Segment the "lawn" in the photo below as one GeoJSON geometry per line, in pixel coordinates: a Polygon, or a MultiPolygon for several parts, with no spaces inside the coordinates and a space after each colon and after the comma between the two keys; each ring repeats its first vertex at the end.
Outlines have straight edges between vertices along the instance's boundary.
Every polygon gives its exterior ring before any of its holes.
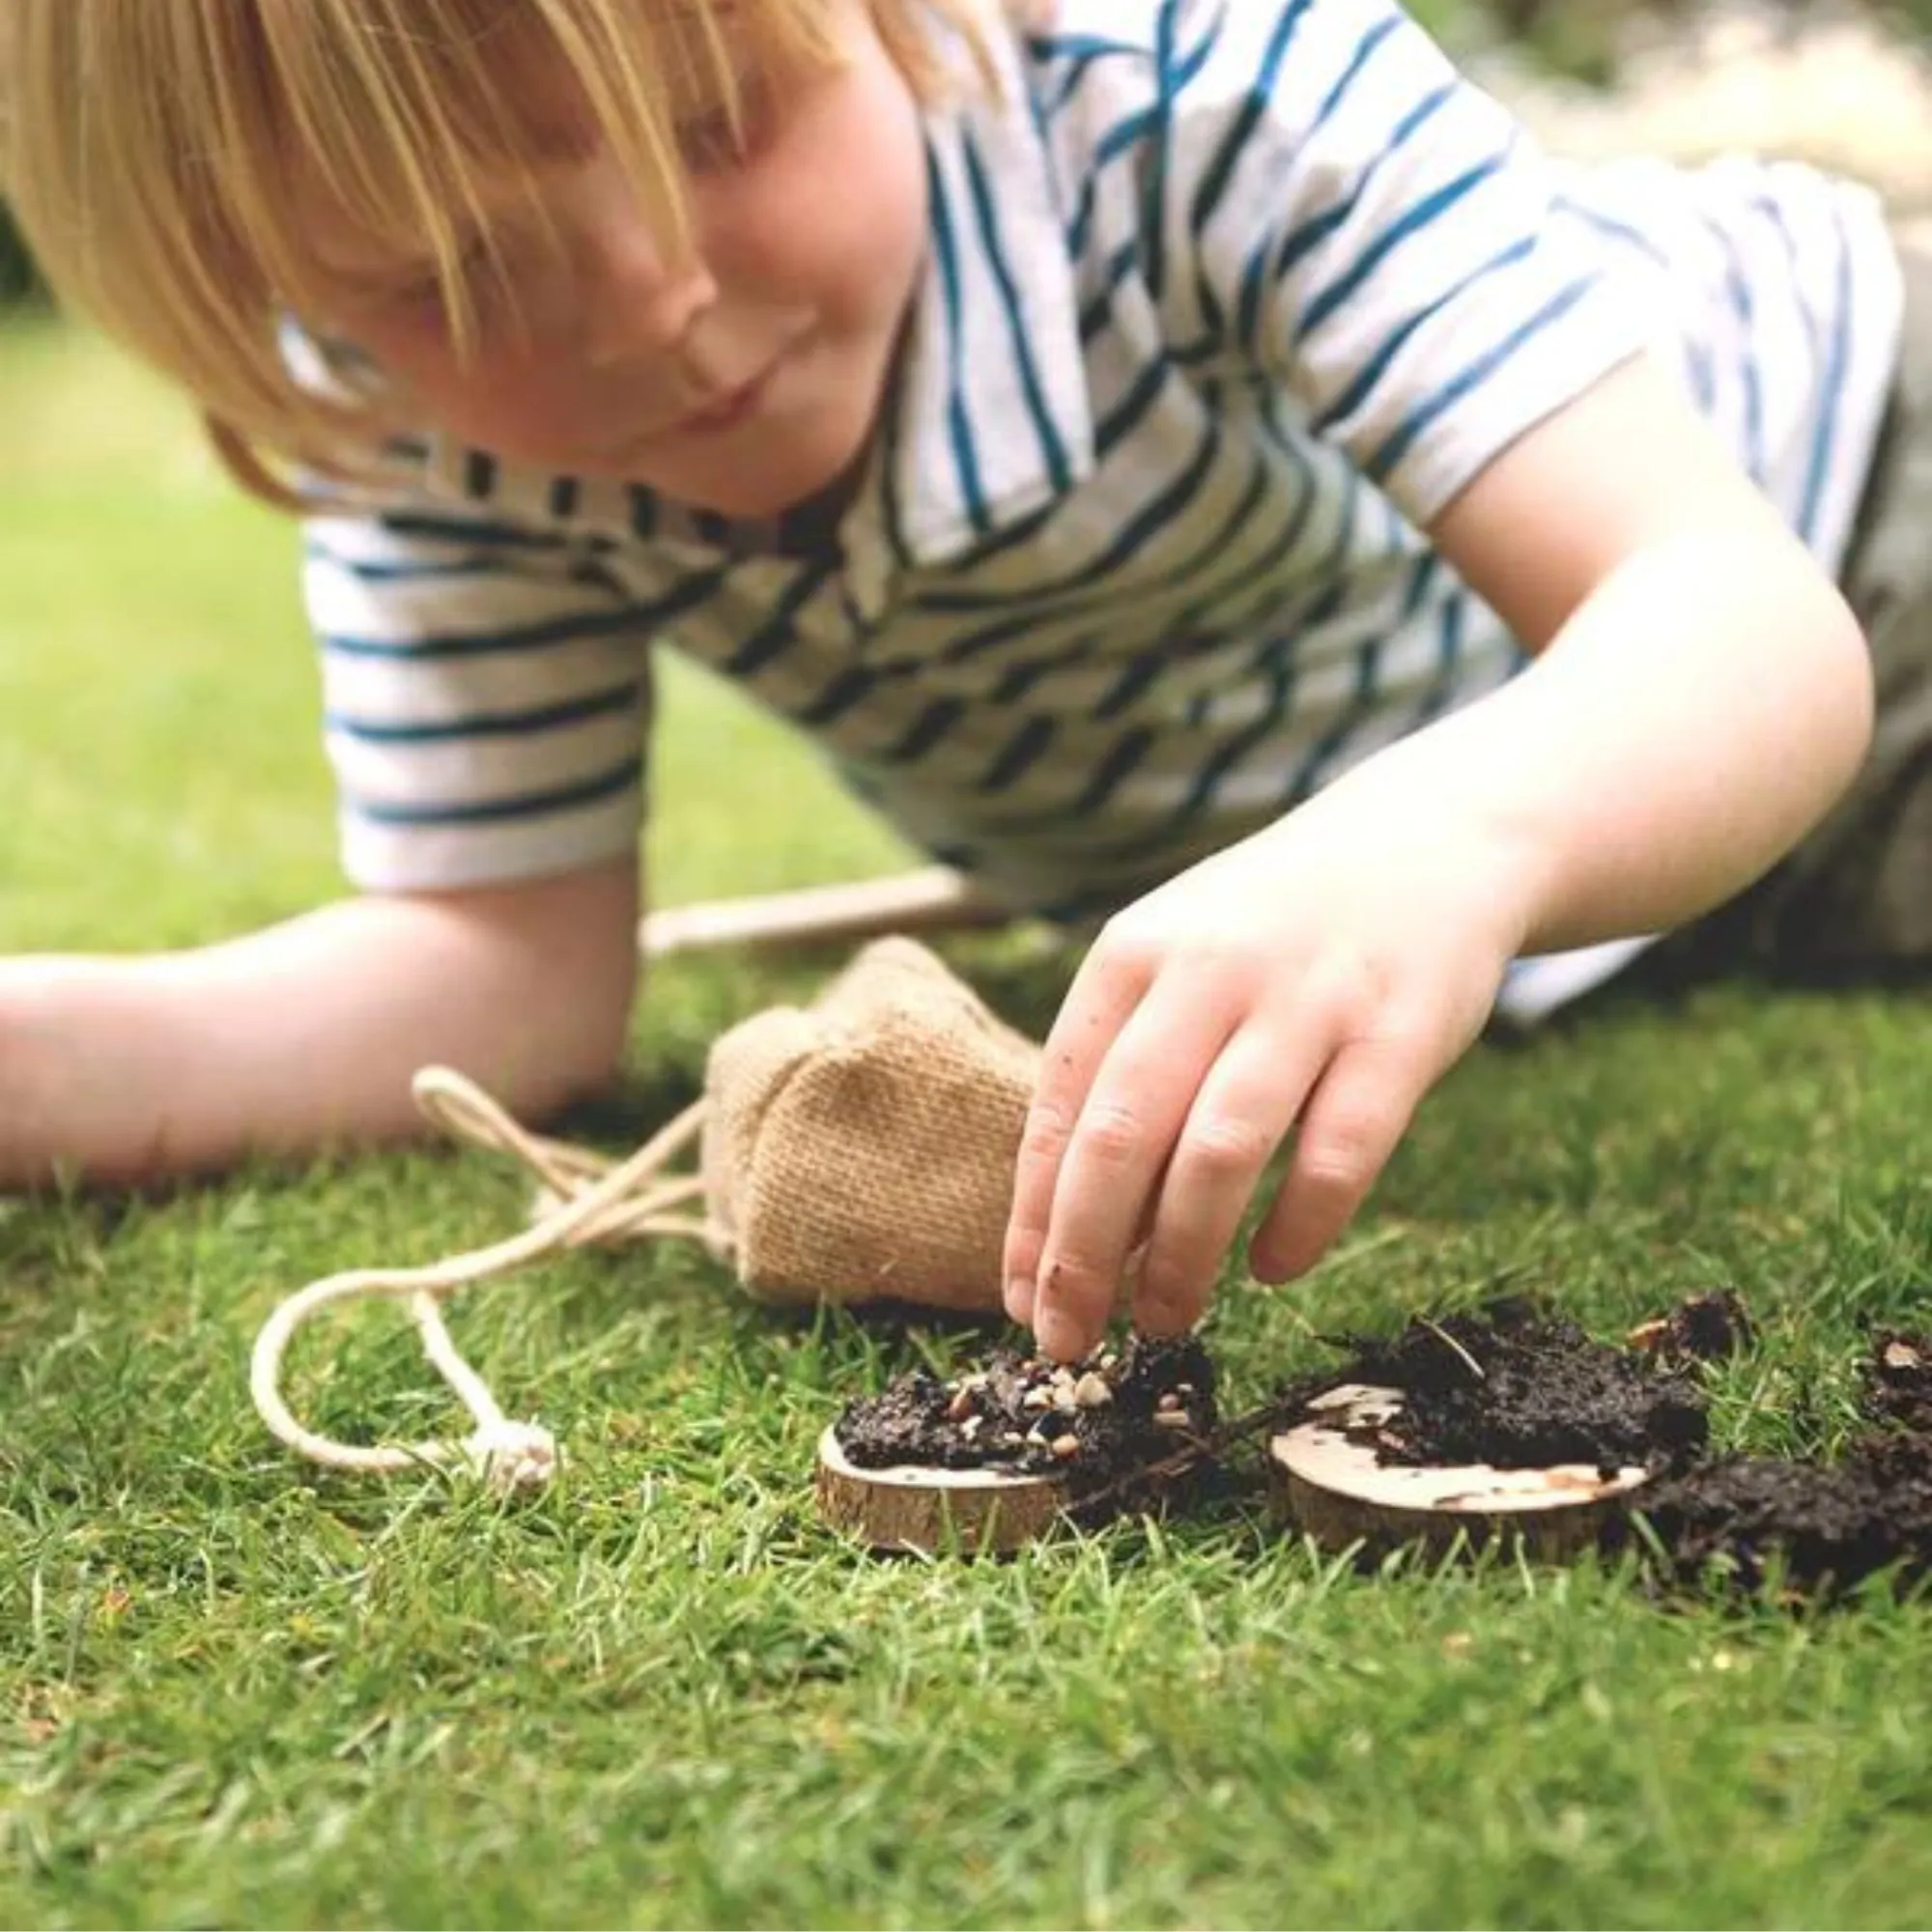
{"type": "MultiPolygon", "coordinates": [[[[0,1924],[1254,1925],[1922,1924],[1932,1888],[1932,1612],[1878,1599],[1815,1616],[1750,1605],[1663,1607],[1614,1566],[1358,1569],[1312,1554],[1239,1496],[1188,1519],[1051,1539],[1007,1564],[867,1560],[814,1524],[807,1481],[814,1436],[845,1399],[913,1363],[960,1359],[971,1337],[759,1311],[704,1257],[675,1249],[582,1256],[458,1303],[454,1325],[514,1412],[540,1411],[572,1457],[552,1493],[513,1505],[425,1476],[381,1484],[313,1475],[265,1436],[244,1388],[249,1341],[279,1293],[339,1266],[428,1257],[507,1233],[521,1212],[517,1181],[483,1156],[421,1152],[270,1170],[140,1202],[78,1196],[0,1206],[0,1647],[5,1674],[0,1924]]],[[[1926,1317],[1932,1023],[1913,995],[1809,998],[1719,986],[1673,1000],[1626,990],[1527,1045],[1481,1048],[1435,1094],[1355,1234],[1305,1286],[1270,1293],[1230,1271],[1209,1327],[1236,1406],[1325,1357],[1317,1334],[1471,1301],[1500,1280],[1543,1289],[1606,1334],[1691,1290],[1735,1283],[1764,1321],[1764,1344],[1716,1392],[1726,1441],[1827,1447],[1842,1430],[1864,1324],[1926,1317]]],[[[0,333],[1,947],[70,949],[190,943],[297,910],[337,890],[289,528],[232,497],[178,412],[98,347],[47,328],[0,333]]],[[[895,848],[795,750],[708,683],[670,678],[652,862],[666,899],[810,882],[891,867],[895,848]]],[[[626,1094],[583,1127],[623,1145],[696,1090],[712,1035],[761,1004],[808,993],[836,959],[667,965],[639,1015],[626,1094]]],[[[324,1421],[426,1435],[445,1426],[403,1323],[372,1312],[300,1351],[303,1399],[324,1421]]],[[[1062,965],[1023,935],[954,943],[948,954],[1013,1019],[1043,1027],[1062,965]]]]}

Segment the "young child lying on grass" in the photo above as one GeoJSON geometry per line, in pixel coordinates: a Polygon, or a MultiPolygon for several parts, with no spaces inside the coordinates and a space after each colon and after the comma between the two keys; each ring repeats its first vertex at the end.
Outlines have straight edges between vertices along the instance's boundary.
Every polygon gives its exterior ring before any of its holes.
{"type": "Polygon", "coordinates": [[[611,1071],[630,1015],[653,643],[687,651],[795,723],[907,834],[1011,907],[1099,927],[1052,1031],[1019,1165],[1007,1248],[1009,1310],[1063,1358],[1095,1339],[1130,1249],[1147,1241],[1134,1312],[1155,1333],[1196,1319],[1269,1158],[1292,1133],[1294,1152],[1251,1250],[1264,1279],[1306,1270],[1359,1205],[1427,1089],[1476,1037],[1520,960],[1687,923],[1769,874],[1728,927],[1777,957],[1860,962],[1926,949],[1902,774],[1924,697],[1923,420],[1927,268],[1865,192],[1791,165],[1565,167],[1546,156],[1387,0],[1061,0],[1019,18],[962,0],[0,0],[0,180],[57,292],[195,396],[243,484],[307,517],[306,593],[321,649],[351,898],[265,932],[165,958],[15,960],[0,971],[0,1179],[132,1179],[412,1128],[411,1071],[451,1062],[538,1114],[611,1071]],[[1873,670],[1880,664],[1882,757],[1834,816],[1871,738],[1873,670]]]}

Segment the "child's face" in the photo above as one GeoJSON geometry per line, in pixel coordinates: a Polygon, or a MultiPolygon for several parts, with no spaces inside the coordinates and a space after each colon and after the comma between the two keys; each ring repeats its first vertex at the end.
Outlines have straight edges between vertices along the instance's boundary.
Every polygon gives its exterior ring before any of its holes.
{"type": "Polygon", "coordinates": [[[716,119],[688,128],[690,250],[670,250],[582,108],[558,86],[557,147],[539,165],[546,223],[533,222],[523,200],[485,214],[516,293],[514,313],[485,268],[475,277],[476,338],[469,358],[459,357],[429,260],[400,260],[318,206],[309,226],[329,311],[316,319],[367,353],[433,425],[518,463],[640,483],[677,501],[740,517],[769,516],[814,498],[848,472],[867,446],[923,254],[926,212],[923,152],[913,95],[880,43],[862,0],[830,0],[846,64],[762,92],[754,70],[746,73],[750,141],[742,157],[727,155],[716,119]]]}

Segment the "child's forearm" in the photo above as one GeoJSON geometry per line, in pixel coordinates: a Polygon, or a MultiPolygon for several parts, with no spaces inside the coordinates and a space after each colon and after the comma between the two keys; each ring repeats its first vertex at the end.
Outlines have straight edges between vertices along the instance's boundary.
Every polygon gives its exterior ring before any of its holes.
{"type": "Polygon", "coordinates": [[[495,893],[350,900],[236,941],[185,952],[128,958],[33,957],[0,961],[0,1188],[39,1184],[61,1173],[119,1184],[222,1167],[253,1152],[297,1152],[399,1136],[421,1127],[409,1094],[412,1073],[428,1061],[453,1063],[493,1087],[515,1108],[538,1113],[607,1073],[620,1050],[635,971],[636,887],[629,867],[495,893]]]}
{"type": "Polygon", "coordinates": [[[1335,789],[1389,785],[1389,809],[1426,810],[1434,826],[1476,827],[1521,892],[1522,951],[1547,951],[1671,926],[1712,908],[1768,869],[1830,807],[1852,779],[1869,742],[1872,696],[1868,653],[1852,612],[1794,539],[1749,518],[1647,546],[1611,573],[1573,615],[1536,664],[1492,697],[1392,748],[1335,789]]]}

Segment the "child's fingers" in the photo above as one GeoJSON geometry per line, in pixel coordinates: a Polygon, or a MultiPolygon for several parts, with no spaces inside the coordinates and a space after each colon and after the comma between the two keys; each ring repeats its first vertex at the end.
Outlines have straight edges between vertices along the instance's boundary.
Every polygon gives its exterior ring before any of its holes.
{"type": "Polygon", "coordinates": [[[1328,1044],[1307,1034],[1299,1043],[1251,1026],[1235,1036],[1203,1083],[1175,1147],[1163,1182],[1133,1306],[1136,1324],[1153,1335],[1182,1333],[1199,1319],[1266,1165],[1288,1132],[1321,1069],[1328,1044]]]}
{"type": "Polygon", "coordinates": [[[1117,1297],[1130,1250],[1144,1237],[1167,1165],[1199,1090],[1236,1021],[1229,992],[1178,986],[1175,975],[1140,1005],[1117,1037],[1088,1094],[1066,1145],[1048,1216],[1032,1311],[1036,1335],[1044,1352],[1059,1359],[1073,1359],[1097,1341],[1117,1297]]]}
{"type": "Polygon", "coordinates": [[[1035,1286],[1065,1154],[1082,1107],[1105,1055],[1145,994],[1150,975],[1090,954],[1069,988],[1044,1044],[1035,1092],[1030,1103],[1015,1166],[1013,1195],[1003,1253],[1004,1300],[1009,1317],[1021,1323],[1032,1322],[1035,1286]]]}
{"type": "Polygon", "coordinates": [[[1306,1105],[1290,1172],[1249,1249],[1256,1277],[1274,1284],[1292,1279],[1310,1268],[1347,1227],[1389,1158],[1434,1076],[1430,1057],[1413,1043],[1378,1038],[1346,1044],[1323,1073],[1306,1105]]]}

